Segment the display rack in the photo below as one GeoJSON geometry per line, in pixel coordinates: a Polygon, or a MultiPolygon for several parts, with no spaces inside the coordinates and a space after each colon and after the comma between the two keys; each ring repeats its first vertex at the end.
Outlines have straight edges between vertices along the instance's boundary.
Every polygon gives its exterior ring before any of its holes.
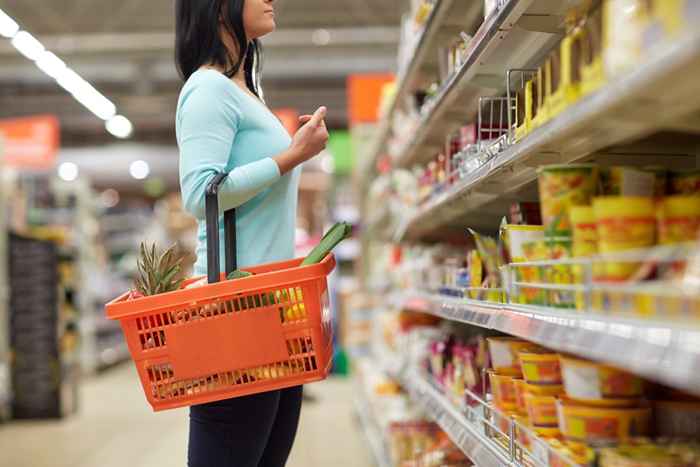
{"type": "MultiPolygon", "coordinates": [[[[11,393],[10,347],[9,342],[9,317],[8,300],[9,296],[8,281],[8,257],[7,246],[8,242],[7,235],[7,219],[9,215],[7,208],[7,200],[8,180],[6,180],[6,173],[3,169],[3,175],[0,179],[0,422],[10,417],[11,393]]],[[[0,138],[0,156],[2,153],[2,138],[0,138]]]]}
{"type": "Polygon", "coordinates": [[[354,407],[367,442],[370,447],[375,463],[377,467],[393,467],[380,429],[371,413],[370,406],[361,388],[356,388],[356,395],[354,399],[354,407]]]}
{"type": "MultiPolygon", "coordinates": [[[[536,180],[536,168],[541,164],[566,163],[580,160],[606,148],[623,164],[635,163],[626,153],[634,154],[638,164],[652,165],[662,160],[669,166],[669,156],[674,155],[676,165],[684,166],[690,161],[682,155],[694,152],[693,142],[685,148],[677,141],[647,145],[643,155],[638,147],[614,148],[614,146],[648,135],[656,130],[687,127],[695,121],[691,118],[681,120],[700,108],[700,103],[696,97],[700,91],[700,81],[696,78],[700,67],[700,30],[694,28],[681,38],[672,42],[629,72],[612,81],[597,92],[583,99],[502,152],[439,196],[429,201],[403,220],[394,236],[396,241],[417,240],[465,216],[479,212],[476,227],[497,225],[511,199],[509,195],[536,180]]],[[[609,154],[602,154],[592,159],[610,159],[609,154]]],[[[696,162],[692,156],[690,163],[693,168],[696,162]]]]}

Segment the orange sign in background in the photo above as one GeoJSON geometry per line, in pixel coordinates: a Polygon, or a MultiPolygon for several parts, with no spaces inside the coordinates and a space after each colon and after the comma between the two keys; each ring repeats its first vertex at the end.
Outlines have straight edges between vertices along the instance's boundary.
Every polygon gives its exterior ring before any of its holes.
{"type": "Polygon", "coordinates": [[[59,146],[60,135],[58,118],[47,115],[41,116],[0,120],[0,138],[2,142],[0,146],[0,156],[5,166],[30,169],[49,169],[54,167],[59,146]]]}
{"type": "Polygon", "coordinates": [[[272,111],[280,120],[290,135],[294,135],[299,127],[299,114],[296,109],[288,108],[279,108],[272,111]]]}
{"type": "Polygon", "coordinates": [[[361,123],[375,123],[379,118],[379,108],[382,96],[382,91],[385,85],[394,81],[394,75],[390,74],[359,74],[350,76],[347,81],[348,115],[350,125],[361,123]]]}

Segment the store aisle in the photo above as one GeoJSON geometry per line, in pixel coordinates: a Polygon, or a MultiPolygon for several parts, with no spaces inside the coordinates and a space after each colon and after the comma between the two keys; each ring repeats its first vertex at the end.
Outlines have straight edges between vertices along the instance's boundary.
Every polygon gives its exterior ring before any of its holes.
{"type": "MultiPolygon", "coordinates": [[[[79,414],[64,421],[44,422],[16,422],[0,427],[0,450],[3,467],[165,467],[185,466],[187,426],[187,412],[182,410],[151,414],[137,385],[133,366],[125,365],[84,382],[79,414]]],[[[299,437],[287,467],[319,467],[332,465],[336,467],[364,467],[372,464],[352,411],[352,384],[347,380],[333,379],[326,382],[313,385],[310,390],[316,400],[304,405],[299,437]]]]}

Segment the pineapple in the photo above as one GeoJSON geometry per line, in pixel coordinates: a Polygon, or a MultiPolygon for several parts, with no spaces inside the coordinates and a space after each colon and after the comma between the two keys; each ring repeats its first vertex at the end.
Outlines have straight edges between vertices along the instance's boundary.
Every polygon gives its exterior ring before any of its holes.
{"type": "Polygon", "coordinates": [[[177,290],[181,287],[183,280],[180,276],[182,259],[184,258],[175,254],[176,244],[162,252],[157,252],[155,243],[149,247],[145,243],[141,243],[140,248],[140,256],[137,262],[138,275],[135,281],[135,290],[144,296],[149,296],[177,290]]]}

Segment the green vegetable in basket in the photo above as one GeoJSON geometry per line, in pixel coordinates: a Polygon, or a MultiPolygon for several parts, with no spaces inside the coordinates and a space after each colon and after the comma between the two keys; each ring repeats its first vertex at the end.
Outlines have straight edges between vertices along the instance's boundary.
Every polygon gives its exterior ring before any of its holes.
{"type": "Polygon", "coordinates": [[[305,265],[316,264],[322,261],[341,241],[350,236],[353,227],[348,222],[339,222],[334,225],[324,236],[319,243],[304,260],[300,265],[305,265]]]}
{"type": "Polygon", "coordinates": [[[239,279],[249,277],[253,275],[253,273],[246,271],[240,270],[236,270],[232,272],[227,276],[227,280],[239,279]]]}

